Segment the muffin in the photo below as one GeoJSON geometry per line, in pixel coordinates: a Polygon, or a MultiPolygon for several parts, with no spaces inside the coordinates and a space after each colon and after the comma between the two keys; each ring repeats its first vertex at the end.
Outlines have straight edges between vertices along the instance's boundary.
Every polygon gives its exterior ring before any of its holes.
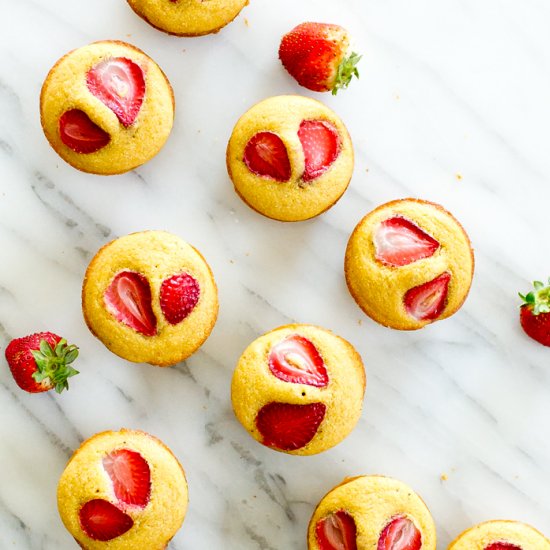
{"type": "Polygon", "coordinates": [[[520,522],[497,520],[483,523],[475,526],[462,533],[457,539],[450,544],[448,550],[550,550],[550,541],[543,535],[531,526],[520,522]]]}
{"type": "Polygon", "coordinates": [[[457,220],[439,205],[418,199],[404,199],[387,203],[377,208],[362,219],[355,229],[348,242],[345,258],[345,274],[348,287],[355,301],[368,316],[384,326],[402,330],[419,329],[432,322],[449,317],[459,309],[468,295],[474,273],[474,257],[468,236],[457,220]]]}
{"type": "Polygon", "coordinates": [[[436,550],[436,534],[434,522],[427,507],[420,497],[408,486],[397,480],[380,476],[360,476],[352,478],[347,478],[323,497],[314,512],[308,528],[308,550],[364,550],[368,549],[387,550],[436,550]]]}
{"type": "Polygon", "coordinates": [[[360,417],[366,382],[363,364],[360,356],[349,342],[322,328],[310,325],[293,324],[275,329],[257,339],[249,345],[239,360],[232,379],[231,396],[235,414],[245,429],[259,442],[275,450],[298,455],[310,455],[319,453],[341,442],[353,429],[360,417]]]}
{"type": "Polygon", "coordinates": [[[202,0],[127,0],[130,7],[142,18],[154,27],[169,34],[192,37],[215,33],[235,19],[244,7],[248,4],[248,0],[210,0],[206,2],[202,0]]]}
{"type": "Polygon", "coordinates": [[[101,248],[89,264],[84,280],[82,292],[82,304],[85,321],[93,334],[97,337],[114,353],[130,361],[148,363],[160,366],[168,366],[184,360],[196,351],[211,333],[217,317],[218,308],[217,289],[210,268],[199,252],[177,236],[163,231],[146,231],[128,235],[115,240],[101,248]]]}
{"type": "Polygon", "coordinates": [[[250,207],[267,217],[282,221],[300,221],[317,216],[335,204],[345,191],[352,176],[354,164],[354,155],[352,143],[346,127],[334,112],[318,101],[300,96],[280,96],[267,99],[254,106],[239,119],[229,141],[226,158],[228,171],[237,193],[250,207]]]}
{"type": "Polygon", "coordinates": [[[158,439],[144,432],[124,429],[120,431],[108,431],[97,434],[83,443],[73,455],[60,478],[57,491],[58,510],[64,525],[80,546],[87,550],[133,550],[137,549],[162,550],[181,527],[186,513],[188,501],[188,490],[184,471],[172,452],[158,439]]]}
{"type": "Polygon", "coordinates": [[[50,71],[43,85],[40,100],[41,123],[49,143],[64,160],[76,168],[85,172],[103,175],[124,173],[137,167],[154,157],[164,145],[172,129],[174,116],[174,97],[170,83],[158,65],[142,51],[131,45],[120,41],[100,41],[74,50],[59,60],[50,71]]]}

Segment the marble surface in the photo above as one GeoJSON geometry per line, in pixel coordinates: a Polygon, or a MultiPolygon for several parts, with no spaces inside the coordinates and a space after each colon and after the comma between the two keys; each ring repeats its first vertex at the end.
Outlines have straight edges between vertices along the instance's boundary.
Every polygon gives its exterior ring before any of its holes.
{"type": "Polygon", "coordinates": [[[46,328],[63,334],[81,347],[80,374],[66,395],[27,395],[16,387],[5,364],[0,372],[0,549],[66,550],[76,547],[58,517],[55,501],[56,482],[73,450],[84,439],[101,430],[125,426],[149,431],[167,442],[186,468],[190,487],[190,508],[184,526],[169,546],[173,550],[195,549],[274,550],[304,549],[307,521],[321,496],[346,476],[372,472],[394,476],[412,485],[428,503],[438,527],[439,549],[473,523],[495,518],[521,519],[550,534],[549,350],[530,341],[519,329],[517,291],[550,273],[547,250],[550,234],[545,208],[550,197],[550,66],[549,3],[542,0],[338,0],[256,0],[220,35],[196,39],[177,39],[151,29],[133,14],[124,1],[0,0],[0,343],[3,350],[10,338],[46,328]],[[187,362],[165,370],[131,364],[112,355],[85,329],[80,308],[80,288],[86,265],[99,246],[122,234],[157,227],[175,232],[199,248],[211,264],[219,286],[221,308],[218,324],[204,347],[187,362]],[[105,38],[129,40],[155,58],[174,84],[178,116],[167,146],[152,162],[127,175],[105,178],[79,173],[59,159],[47,144],[40,127],[37,96],[50,65],[70,49],[105,38]],[[273,452],[252,440],[233,417],[228,390],[235,361],[251,340],[269,329],[293,321],[323,324],[353,342],[364,358],[369,378],[363,415],[355,431],[337,448],[315,457],[301,458],[273,452]],[[418,332],[402,333],[380,327],[362,315],[346,291],[342,266],[347,238],[362,215],[380,203],[409,195],[437,201],[453,212],[469,232],[476,249],[476,274],[469,300],[456,316],[418,332]],[[314,221],[287,225],[265,219],[247,208],[236,196],[225,172],[225,145],[235,121],[253,102],[279,93],[303,93],[322,99],[342,116],[354,139],[357,163],[349,191],[331,211],[314,221]],[[334,21],[349,27],[364,55],[361,80],[334,99],[301,90],[282,69],[275,55],[280,35],[302,20],[334,21]]]}

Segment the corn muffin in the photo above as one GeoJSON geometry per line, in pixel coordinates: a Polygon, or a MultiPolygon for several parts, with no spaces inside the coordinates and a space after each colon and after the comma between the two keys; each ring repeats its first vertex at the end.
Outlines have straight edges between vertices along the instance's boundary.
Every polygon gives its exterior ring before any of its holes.
{"type": "Polygon", "coordinates": [[[92,333],[97,337],[114,353],[130,361],[148,363],[160,366],[168,366],[184,360],[196,351],[211,333],[217,317],[218,307],[217,288],[210,268],[199,252],[177,236],[163,231],[146,231],[128,235],[115,240],[101,248],[89,265],[84,280],[82,294],[82,305],[85,320],[92,333]]]}
{"type": "Polygon", "coordinates": [[[351,139],[346,128],[338,116],[330,109],[318,101],[303,96],[280,96],[267,99],[254,106],[239,119],[229,141],[226,158],[228,171],[237,193],[250,207],[267,217],[282,221],[300,221],[317,216],[335,204],[348,187],[354,169],[354,154],[351,139]]]}
{"type": "Polygon", "coordinates": [[[93,43],[70,52],[58,61],[50,71],[43,85],[40,100],[41,123],[46,137],[53,148],[64,160],[76,168],[85,172],[103,175],[124,173],[137,167],[154,157],[164,145],[172,129],[174,117],[174,97],[170,83],[158,65],[142,51],[131,45],[120,41],[102,41],[93,43]]]}

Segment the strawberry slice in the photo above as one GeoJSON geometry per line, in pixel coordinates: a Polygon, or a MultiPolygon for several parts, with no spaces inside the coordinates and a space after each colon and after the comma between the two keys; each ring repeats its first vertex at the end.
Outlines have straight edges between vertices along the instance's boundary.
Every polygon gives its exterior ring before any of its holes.
{"type": "Polygon", "coordinates": [[[244,155],[244,161],[250,171],[259,176],[269,178],[281,182],[285,182],[289,180],[291,175],[291,168],[287,150],[285,144],[279,136],[271,132],[261,132],[256,134],[250,139],[245,148],[244,155]]]}
{"type": "Polygon", "coordinates": [[[151,474],[149,466],[146,460],[137,452],[126,449],[121,449],[112,452],[104,457],[102,461],[103,466],[110,478],[112,482],[116,498],[126,504],[144,508],[148,503],[150,498],[151,484],[151,474]]]}
{"type": "Polygon", "coordinates": [[[127,325],[143,335],[149,336],[153,336],[157,333],[156,326],[157,321],[151,306],[151,290],[147,279],[142,275],[138,273],[130,271],[123,271],[116,275],[105,292],[104,298],[107,308],[115,317],[119,321],[127,325]]]}
{"type": "Polygon", "coordinates": [[[305,170],[302,176],[303,181],[310,181],[322,175],[331,166],[338,156],[340,151],[340,140],[339,135],[335,127],[327,121],[313,120],[304,120],[301,124],[298,132],[298,136],[303,148],[305,160],[305,170]]]}
{"type": "Polygon", "coordinates": [[[86,535],[92,539],[99,541],[106,541],[111,540],[122,535],[132,528],[134,522],[131,517],[106,500],[100,499],[94,499],[84,504],[80,510],[79,517],[81,526],[86,535]]]}
{"type": "Polygon", "coordinates": [[[161,309],[166,319],[169,323],[174,325],[179,323],[185,319],[192,311],[198,302],[200,297],[200,288],[196,279],[187,273],[183,273],[173,276],[163,281],[160,292],[160,303],[161,309]]]}
{"type": "Polygon", "coordinates": [[[425,258],[431,257],[440,246],[437,241],[412,222],[400,216],[396,216],[382,222],[378,227],[374,235],[375,255],[376,259],[387,265],[395,267],[401,267],[425,258]]]}
{"type": "Polygon", "coordinates": [[[445,272],[433,280],[408,290],[404,298],[405,307],[409,315],[420,321],[437,319],[443,312],[448,291],[448,286],[451,279],[451,275],[445,272]]]}
{"type": "Polygon", "coordinates": [[[320,550],[357,550],[356,535],[356,525],[352,516],[343,510],[341,510],[327,516],[318,522],[316,526],[316,534],[320,550]]]}
{"type": "Polygon", "coordinates": [[[522,550],[522,548],[518,545],[506,542],[494,542],[485,547],[485,550],[522,550]]]}
{"type": "Polygon", "coordinates": [[[303,384],[318,387],[324,387],[328,385],[328,375],[322,358],[317,349],[312,342],[300,335],[294,333],[272,347],[268,359],[269,367],[272,373],[278,378],[286,382],[298,384],[303,384]]]}
{"type": "Polygon", "coordinates": [[[262,443],[267,446],[286,451],[300,449],[309,443],[316,434],[319,427],[324,418],[327,406],[321,402],[304,405],[299,405],[277,402],[273,402],[264,406],[257,414],[256,421],[257,428],[263,439],[262,443]]]}
{"type": "Polygon", "coordinates": [[[139,65],[126,58],[119,57],[105,60],[96,65],[89,70],[86,77],[86,83],[89,91],[115,113],[121,123],[127,128],[135,122],[142,105],[145,93],[145,80],[143,71],[139,65]]]}
{"type": "Polygon", "coordinates": [[[87,154],[95,152],[106,146],[110,141],[110,135],[92,121],[87,114],[78,109],[74,109],[64,112],[59,121],[59,129],[61,141],[69,148],[78,153],[87,154]]]}
{"type": "Polygon", "coordinates": [[[422,538],[420,532],[412,521],[405,517],[400,516],[391,520],[389,524],[385,527],[380,536],[378,543],[377,550],[419,550],[422,546],[422,538]]]}

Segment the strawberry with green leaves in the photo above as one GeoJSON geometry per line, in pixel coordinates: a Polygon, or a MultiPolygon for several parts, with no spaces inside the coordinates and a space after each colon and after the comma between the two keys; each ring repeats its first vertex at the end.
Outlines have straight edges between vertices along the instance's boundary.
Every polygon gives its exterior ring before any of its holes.
{"type": "Polygon", "coordinates": [[[520,306],[520,319],[521,325],[526,334],[538,342],[546,346],[550,346],[550,286],[545,286],[540,280],[533,283],[534,289],[525,295],[519,294],[524,303],[520,306]]]}

